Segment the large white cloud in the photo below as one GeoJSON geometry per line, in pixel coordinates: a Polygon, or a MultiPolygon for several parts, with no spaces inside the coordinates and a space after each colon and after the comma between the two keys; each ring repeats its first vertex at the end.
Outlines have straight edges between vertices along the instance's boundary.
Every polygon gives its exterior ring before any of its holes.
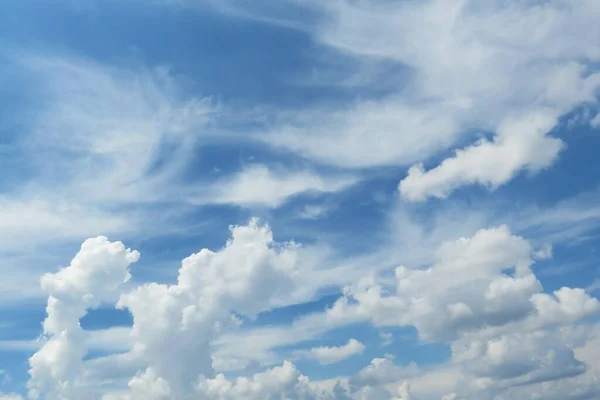
{"type": "Polygon", "coordinates": [[[294,243],[274,244],[271,230],[254,220],[247,226],[232,227],[232,237],[221,251],[215,252],[205,249],[183,260],[177,284],[167,285],[153,283],[142,286],[121,296],[117,306],[129,309],[134,317],[133,333],[134,349],[147,364],[149,369],[140,377],[154,376],[167,382],[172,397],[184,398],[200,375],[210,378],[214,375],[209,346],[215,335],[224,329],[239,324],[238,316],[253,318],[260,312],[271,308],[277,296],[285,296],[294,291],[295,282],[299,273],[297,247],[294,243]]]}
{"type": "MultiPolygon", "coordinates": [[[[395,292],[390,295],[374,276],[352,285],[330,310],[300,319],[290,330],[258,327],[257,333],[240,331],[236,340],[244,344],[232,352],[215,351],[214,342],[228,329],[236,330],[242,316],[250,318],[274,306],[278,294],[292,292],[303,270],[297,244],[275,244],[271,231],[253,219],[248,225],[232,227],[232,238],[217,252],[205,249],[183,260],[176,285],[150,283],[120,295],[119,306],[129,308],[135,319],[128,353],[83,362],[89,344],[111,351],[110,341],[121,341],[126,329],[111,329],[101,334],[82,331],[77,321],[90,309],[104,302],[113,302],[122,291],[121,284],[129,278],[128,266],[140,255],[104,238],[89,239],[67,269],[43,277],[41,286],[49,293],[48,316],[44,325],[49,338],[31,360],[30,396],[63,399],[77,398],[76,389],[111,379],[109,369],[121,380],[130,371],[128,389],[120,392],[105,391],[104,399],[137,399],[204,398],[208,399],[277,398],[283,393],[290,399],[424,399],[497,398],[511,392],[521,398],[535,398],[534,393],[546,393],[548,384],[564,393],[572,393],[576,384],[589,394],[598,370],[579,348],[593,348],[593,329],[577,329],[577,324],[600,311],[599,301],[580,289],[564,287],[551,294],[544,293],[530,266],[536,251],[524,238],[513,235],[506,226],[481,230],[473,236],[442,244],[436,253],[436,261],[428,270],[397,268],[395,292]],[[435,369],[422,369],[414,363],[405,367],[397,366],[392,355],[373,359],[371,364],[350,377],[338,377],[329,383],[311,381],[288,361],[264,372],[232,379],[214,373],[217,358],[247,348],[265,354],[280,346],[315,339],[329,330],[360,321],[369,321],[380,326],[415,326],[421,337],[446,342],[451,346],[452,358],[435,369]]],[[[323,363],[333,362],[364,350],[362,343],[350,340],[346,346],[313,348],[315,355],[323,363]]],[[[278,362],[275,352],[265,362],[278,362]]]]}
{"type": "Polygon", "coordinates": [[[69,266],[54,273],[45,274],[41,280],[42,289],[49,294],[47,308],[47,317],[44,322],[44,333],[50,338],[40,350],[31,357],[30,366],[29,396],[34,399],[41,397],[52,399],[72,399],[83,363],[83,358],[86,353],[86,334],[81,328],[79,321],[86,313],[87,309],[97,307],[104,303],[114,303],[119,296],[121,285],[130,279],[129,265],[139,259],[139,253],[125,248],[121,242],[109,242],[104,236],[85,241],[69,266]]]}
{"type": "Polygon", "coordinates": [[[600,313],[600,302],[581,289],[564,287],[551,294],[543,293],[541,284],[531,270],[532,256],[536,253],[525,239],[512,235],[506,226],[478,231],[472,238],[464,238],[442,245],[437,252],[437,262],[429,269],[417,270],[401,267],[396,270],[395,292],[387,295],[388,289],[377,283],[374,277],[367,278],[347,289],[344,297],[337,301],[327,313],[332,321],[349,323],[368,320],[379,326],[414,326],[422,338],[450,343],[452,347],[452,364],[461,371],[462,377],[455,388],[464,394],[480,398],[492,398],[505,390],[517,391],[517,387],[579,376],[586,372],[586,364],[576,357],[573,346],[569,346],[557,327],[570,326],[600,313]]]}

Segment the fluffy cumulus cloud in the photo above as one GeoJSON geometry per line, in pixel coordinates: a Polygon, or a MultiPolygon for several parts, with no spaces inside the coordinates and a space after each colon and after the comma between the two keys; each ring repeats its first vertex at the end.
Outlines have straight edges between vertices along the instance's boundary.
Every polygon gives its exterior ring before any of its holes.
{"type": "Polygon", "coordinates": [[[74,396],[86,349],[85,333],[81,328],[79,321],[86,313],[88,309],[97,307],[104,303],[113,303],[118,297],[121,285],[130,279],[129,265],[139,259],[139,253],[125,248],[121,242],[110,242],[104,236],[85,241],[69,266],[57,272],[44,275],[41,280],[42,289],[49,294],[46,310],[47,316],[43,325],[47,341],[40,350],[30,358],[30,371],[31,378],[28,384],[30,398],[37,399],[41,396],[58,399],[69,399],[74,396]]]}
{"type": "MultiPolygon", "coordinates": [[[[369,321],[378,326],[414,326],[423,339],[449,343],[452,351],[451,365],[460,371],[461,376],[457,388],[473,398],[505,398],[495,396],[508,388],[527,387],[538,384],[545,388],[547,382],[583,375],[588,370],[586,364],[576,357],[574,348],[566,344],[564,333],[558,329],[562,326],[570,326],[600,313],[600,302],[581,289],[563,287],[550,294],[542,292],[542,285],[531,270],[532,256],[535,252],[525,239],[511,234],[506,226],[478,231],[473,237],[446,243],[437,250],[437,263],[426,269],[397,268],[395,289],[392,293],[383,285],[377,283],[375,277],[369,277],[347,288],[345,295],[326,312],[331,320],[346,322],[369,321]]],[[[363,373],[376,371],[380,364],[376,364],[363,373]]]]}
{"type": "MultiPolygon", "coordinates": [[[[22,321],[0,321],[0,351],[29,352],[29,371],[20,388],[0,371],[0,400],[516,400],[600,399],[600,306],[597,279],[591,272],[558,281],[543,274],[573,267],[564,260],[581,255],[583,269],[595,255],[591,240],[597,234],[599,211],[590,205],[598,192],[565,200],[560,190],[595,186],[593,165],[585,165],[585,177],[552,187],[532,203],[558,203],[547,210],[530,203],[516,211],[486,200],[472,211],[455,192],[473,184],[513,196],[511,181],[522,173],[532,180],[546,174],[572,146],[566,135],[599,128],[600,1],[594,0],[432,0],[370,1],[364,0],[188,1],[144,3],[144,24],[166,16],[165,44],[183,27],[220,28],[222,24],[190,24],[199,14],[246,20],[226,27],[225,47],[242,33],[249,50],[203,59],[206,46],[196,46],[192,69],[185,39],[173,47],[151,42],[151,60],[177,54],[173,69],[117,66],[117,57],[102,61],[0,48],[0,70],[32,83],[26,101],[14,101],[16,126],[0,106],[1,131],[22,131],[22,136],[0,140],[0,166],[9,178],[0,185],[0,273],[11,276],[0,283],[0,298],[20,299],[43,293],[47,312],[40,332],[17,338],[22,321]],[[249,222],[229,227],[229,238],[220,248],[204,248],[184,258],[169,280],[152,268],[136,268],[141,253],[103,235],[148,247],[152,258],[214,235],[210,228],[242,219],[249,222]],[[257,81],[257,64],[244,62],[267,48],[274,61],[289,42],[299,62],[270,62],[257,81]],[[131,317],[130,322],[91,329],[98,308],[131,317]],[[212,71],[231,64],[231,54],[239,54],[241,68],[225,82],[209,82],[212,71]],[[71,245],[84,242],[67,267],[47,272],[71,245]],[[294,30],[294,35],[249,28],[253,23],[294,30]],[[258,158],[247,166],[231,157],[250,150],[258,158]],[[198,87],[223,94],[223,103],[196,92],[198,87]],[[275,46],[258,44],[265,32],[278,40],[275,46]],[[165,12],[161,7],[183,7],[186,13],[165,12]],[[207,231],[185,236],[202,225],[207,231]],[[182,85],[201,76],[201,84],[182,85]],[[258,212],[269,224],[250,217],[258,212]],[[201,74],[182,78],[183,70],[201,74]]],[[[111,1],[102,12],[118,9],[125,26],[143,26],[111,1]]],[[[57,1],[57,16],[74,5],[57,1]]],[[[591,136],[579,135],[575,147],[591,136]]]]}
{"type": "MultiPolygon", "coordinates": [[[[289,345],[309,339],[308,332],[324,332],[361,321],[382,327],[413,326],[421,338],[448,344],[452,357],[434,369],[420,367],[416,364],[400,365],[392,353],[372,360],[370,364],[352,375],[327,381],[314,381],[303,375],[291,361],[280,361],[263,372],[245,373],[239,369],[232,379],[217,371],[214,342],[225,333],[239,331],[239,327],[293,292],[305,272],[297,243],[275,243],[270,229],[253,219],[248,225],[231,227],[231,237],[220,251],[203,250],[183,259],[176,284],[147,283],[127,291],[122,285],[130,279],[129,265],[139,259],[139,253],[102,237],[87,240],[68,267],[42,277],[42,288],[49,294],[43,346],[30,360],[29,398],[79,399],[95,373],[112,365],[122,374],[131,373],[119,391],[105,389],[102,400],[171,399],[320,399],[504,399],[508,395],[531,399],[560,383],[560,393],[592,392],[600,370],[582,350],[597,344],[594,327],[579,323],[600,313],[600,302],[581,289],[563,287],[548,295],[531,269],[537,250],[524,238],[512,234],[506,225],[482,230],[469,237],[441,244],[436,253],[436,262],[427,269],[396,268],[394,290],[374,274],[346,288],[344,295],[325,311],[314,315],[287,333],[279,331],[289,345]],[[114,304],[130,311],[133,317],[129,350],[121,354],[85,361],[91,333],[81,329],[79,321],[88,310],[103,304],[114,304]],[[106,364],[111,358],[119,363],[106,364]]],[[[363,352],[367,346],[352,338],[346,344],[332,347],[322,346],[307,349],[304,355],[327,365],[363,352]]],[[[263,351],[276,351],[278,340],[261,344],[263,351]]]]}
{"type": "Polygon", "coordinates": [[[556,118],[553,113],[543,110],[503,122],[493,140],[482,139],[476,144],[461,150],[457,150],[454,157],[446,159],[438,166],[428,171],[424,170],[421,164],[415,165],[409,169],[407,177],[400,182],[399,189],[402,196],[409,200],[416,201],[423,200],[430,196],[445,198],[456,188],[466,184],[477,183],[494,188],[509,181],[516,173],[523,169],[535,172],[552,164],[563,146],[561,140],[546,136],[556,123],[556,118]]]}
{"type": "Polygon", "coordinates": [[[472,238],[464,238],[442,245],[437,254],[438,262],[426,270],[412,269],[402,266],[396,269],[395,295],[385,295],[386,290],[371,277],[362,280],[356,284],[347,288],[345,296],[336,302],[328,312],[331,319],[353,321],[367,319],[379,326],[410,325],[417,327],[420,337],[436,340],[456,340],[476,334],[486,336],[512,331],[517,323],[521,328],[533,330],[559,324],[575,322],[600,312],[600,303],[583,290],[563,287],[551,294],[543,293],[541,284],[531,269],[531,246],[524,238],[512,235],[506,226],[478,231],[472,238]]]}
{"type": "Polygon", "coordinates": [[[170,395],[182,399],[189,393],[199,376],[213,377],[214,373],[209,348],[211,341],[220,331],[239,324],[239,317],[254,318],[258,313],[272,308],[272,301],[293,291],[296,277],[299,272],[296,246],[292,243],[274,246],[271,231],[254,220],[247,226],[232,227],[232,238],[221,251],[215,252],[205,249],[183,260],[176,285],[150,283],[122,295],[117,305],[132,312],[134,322],[132,334],[135,342],[134,349],[148,365],[148,369],[136,379],[143,381],[153,381],[151,388],[158,384],[158,378],[166,383],[158,387],[168,387],[170,395]]]}

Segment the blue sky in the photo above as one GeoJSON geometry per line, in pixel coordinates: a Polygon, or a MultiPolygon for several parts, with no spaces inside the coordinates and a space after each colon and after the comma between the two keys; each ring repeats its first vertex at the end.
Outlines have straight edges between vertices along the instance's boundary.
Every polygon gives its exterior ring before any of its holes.
{"type": "Polygon", "coordinates": [[[591,0],[512,1],[372,0],[249,2],[234,0],[74,1],[7,1],[0,6],[0,353],[0,400],[55,399],[289,399],[588,399],[598,398],[600,289],[599,247],[600,139],[600,5],[591,0]]]}

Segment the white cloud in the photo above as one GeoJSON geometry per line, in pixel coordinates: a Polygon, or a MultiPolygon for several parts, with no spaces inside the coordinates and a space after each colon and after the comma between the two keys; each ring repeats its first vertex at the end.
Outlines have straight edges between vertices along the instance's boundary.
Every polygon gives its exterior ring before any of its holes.
{"type": "Polygon", "coordinates": [[[414,270],[399,266],[396,271],[396,296],[382,296],[383,289],[375,283],[373,278],[366,278],[346,290],[348,296],[338,301],[329,312],[332,319],[361,319],[366,317],[378,325],[414,325],[425,339],[444,338],[450,335],[460,335],[463,330],[471,330],[477,327],[502,325],[511,320],[525,317],[535,308],[529,299],[542,288],[529,269],[532,262],[530,258],[531,250],[529,243],[522,238],[511,235],[506,225],[498,228],[478,231],[472,238],[465,238],[442,245],[436,255],[437,263],[427,270],[414,270]],[[514,268],[514,276],[503,275],[502,270],[514,268]],[[350,299],[357,300],[356,304],[350,303],[350,299]]]}
{"type": "MultiPolygon", "coordinates": [[[[391,219],[392,233],[374,253],[335,262],[333,269],[317,247],[275,242],[271,230],[253,220],[248,225],[231,227],[231,239],[219,250],[204,249],[183,260],[175,284],[151,282],[128,291],[122,286],[139,254],[103,237],[86,240],[68,268],[42,277],[42,289],[49,295],[42,341],[0,341],[0,349],[37,350],[31,361],[30,397],[76,400],[81,395],[105,400],[170,399],[343,399],[502,400],[510,398],[551,399],[599,397],[598,330],[587,321],[600,313],[600,302],[584,289],[563,287],[547,294],[532,269],[533,262],[552,255],[503,226],[474,231],[490,218],[486,213],[434,216],[419,224],[407,208],[391,219]],[[377,326],[413,326],[421,339],[435,340],[452,348],[450,360],[423,368],[385,354],[351,376],[313,382],[286,359],[297,354],[285,347],[319,340],[324,333],[356,322],[369,322],[377,326]],[[301,317],[286,325],[240,327],[244,321],[273,308],[310,300],[321,289],[349,285],[331,309],[301,317]],[[134,326],[84,332],[78,322],[88,309],[116,301],[133,315],[134,326]],[[86,360],[90,349],[110,354],[86,360]],[[385,273],[402,264],[390,280],[385,273]]],[[[408,201],[447,196],[462,185],[479,184],[495,189],[522,172],[535,172],[553,165],[564,145],[550,134],[564,114],[584,102],[596,103],[600,76],[589,68],[600,60],[600,44],[597,37],[600,8],[595,0],[530,2],[425,1],[375,2],[342,0],[331,2],[287,0],[301,8],[310,7],[317,17],[311,24],[290,24],[362,65],[390,62],[403,69],[388,86],[390,95],[346,104],[268,114],[266,132],[251,132],[244,139],[291,151],[307,159],[348,169],[414,164],[398,189],[408,201]],[[457,143],[471,143],[429,170],[422,165],[457,143]],[[491,139],[473,139],[476,131],[492,135],[491,139]]],[[[31,293],[23,283],[38,273],[7,253],[25,250],[39,265],[47,248],[92,235],[133,233],[158,222],[149,211],[129,212],[157,202],[277,207],[299,194],[339,192],[358,181],[357,171],[321,174],[314,168],[277,170],[265,165],[252,165],[219,182],[207,182],[205,191],[182,183],[182,177],[203,137],[213,139],[222,110],[208,99],[185,98],[167,69],[118,69],[80,60],[49,57],[21,57],[19,63],[35,76],[39,108],[31,120],[30,132],[13,150],[29,154],[33,178],[0,198],[0,249],[3,267],[21,266],[0,287],[0,293],[31,293]]],[[[544,239],[579,237],[597,225],[598,210],[570,204],[514,220],[519,235],[528,230],[543,231],[544,239]]],[[[353,338],[343,346],[306,348],[299,351],[329,365],[365,351],[365,346],[353,338]]],[[[353,81],[373,83],[381,76],[361,69],[353,81]]],[[[302,218],[317,218],[327,208],[306,206],[302,218]]],[[[333,72],[329,84],[347,85],[349,77],[333,72]]],[[[267,13],[259,20],[277,22],[267,14],[278,6],[257,5],[267,13]]],[[[236,0],[224,0],[221,7],[235,11],[236,0]]],[[[17,395],[0,394],[0,400],[22,399],[17,395]]]]}
{"type": "Polygon", "coordinates": [[[497,228],[481,230],[472,237],[444,244],[438,251],[436,264],[426,270],[417,270],[400,267],[396,269],[396,295],[384,295],[385,289],[376,283],[373,277],[366,278],[346,289],[346,296],[337,301],[327,314],[335,321],[353,321],[370,320],[377,326],[412,325],[417,328],[420,336],[426,339],[451,340],[478,332],[487,336],[515,328],[518,323],[521,329],[537,329],[542,327],[579,321],[600,311],[600,302],[586,294],[584,290],[565,287],[558,290],[552,295],[541,292],[542,286],[530,269],[532,249],[528,242],[522,238],[511,234],[506,226],[497,228]]]}
{"type": "Polygon", "coordinates": [[[385,100],[361,102],[342,110],[334,109],[299,111],[281,116],[283,122],[265,134],[259,134],[257,138],[272,146],[293,151],[303,156],[317,161],[348,168],[401,164],[416,161],[444,148],[452,143],[458,129],[457,122],[447,116],[452,114],[453,105],[419,103],[412,104],[403,99],[391,98],[385,100]]]}
{"type": "Polygon", "coordinates": [[[428,171],[424,170],[422,165],[415,165],[409,169],[408,176],[399,183],[399,190],[403,197],[412,201],[420,201],[430,197],[446,198],[455,188],[468,184],[477,183],[493,189],[507,182],[523,168],[533,172],[550,166],[564,145],[561,140],[545,136],[556,125],[556,117],[549,112],[532,112],[534,113],[512,120],[507,120],[498,128],[498,132],[492,141],[483,139],[476,144],[456,152],[454,156],[445,160],[438,166],[428,171]]]}
{"type": "Polygon", "coordinates": [[[391,355],[387,354],[382,358],[374,358],[369,365],[361,370],[349,380],[349,385],[358,388],[367,386],[374,387],[390,384],[395,384],[400,381],[418,375],[419,371],[417,367],[414,363],[406,367],[399,367],[394,362],[395,357],[391,355]]]}
{"type": "Polygon", "coordinates": [[[303,210],[299,215],[300,218],[305,219],[313,220],[318,219],[324,216],[330,209],[328,206],[322,205],[306,205],[303,210]]]}
{"type": "Polygon", "coordinates": [[[101,232],[107,234],[115,232],[127,232],[130,228],[130,222],[122,216],[103,211],[93,208],[67,202],[56,202],[43,199],[23,201],[4,197],[0,197],[0,252],[7,252],[42,243],[46,244],[89,236],[95,232],[101,232]]]}
{"type": "Polygon", "coordinates": [[[125,248],[121,242],[109,242],[104,236],[85,241],[69,266],[53,274],[49,273],[44,275],[41,280],[42,289],[49,294],[47,308],[47,317],[44,322],[44,334],[50,338],[30,359],[30,371],[31,378],[28,384],[29,397],[35,399],[45,396],[58,399],[71,397],[81,369],[83,357],[86,351],[85,334],[78,321],[86,314],[88,308],[95,308],[106,302],[115,301],[119,294],[120,286],[130,279],[129,265],[139,259],[139,253],[125,248]]]}
{"type": "Polygon", "coordinates": [[[325,399],[330,397],[311,386],[308,378],[302,375],[292,363],[286,361],[281,365],[264,372],[255,374],[251,379],[239,378],[232,382],[228,381],[221,373],[213,379],[208,379],[201,382],[199,386],[200,399],[233,400],[242,398],[250,400],[275,400],[284,397],[291,400],[325,399]]]}
{"type": "Polygon", "coordinates": [[[23,145],[25,150],[41,155],[34,161],[40,169],[33,188],[48,189],[47,185],[80,201],[88,203],[107,202],[146,202],[164,193],[164,188],[185,165],[194,149],[193,145],[199,136],[197,132],[214,118],[217,110],[208,98],[186,99],[178,92],[177,84],[165,68],[132,70],[110,67],[80,59],[36,56],[18,57],[17,61],[34,74],[39,82],[42,108],[34,121],[29,141],[23,145]],[[168,157],[169,162],[153,167],[157,157],[168,157]]]}
{"type": "MultiPolygon", "coordinates": [[[[109,352],[123,352],[131,350],[132,346],[132,342],[130,337],[131,327],[112,327],[105,329],[86,331],[86,348],[92,351],[109,352]]],[[[48,339],[40,337],[34,340],[0,340],[0,350],[5,351],[36,351],[46,343],[48,339]]]]}
{"type": "Polygon", "coordinates": [[[511,333],[486,341],[470,341],[467,346],[461,347],[462,343],[458,342],[453,345],[453,359],[462,366],[472,378],[474,385],[480,384],[484,385],[484,389],[510,387],[561,379],[582,374],[586,368],[584,363],[576,359],[572,349],[561,343],[561,339],[545,332],[536,332],[527,334],[511,333]]]}
{"type": "Polygon", "coordinates": [[[478,231],[472,238],[464,238],[442,245],[437,252],[437,261],[432,267],[422,270],[412,270],[402,266],[396,270],[395,294],[386,294],[388,288],[377,284],[373,277],[367,278],[348,288],[344,297],[326,312],[335,324],[369,321],[378,326],[415,326],[420,337],[450,343],[452,347],[452,363],[463,376],[457,385],[447,389],[487,399],[507,390],[516,391],[518,387],[583,375],[586,371],[586,365],[576,357],[573,346],[556,332],[556,327],[573,326],[600,313],[600,302],[581,289],[564,287],[551,294],[541,292],[542,286],[530,269],[534,252],[527,240],[511,234],[506,226],[478,231]]]}
{"type": "Polygon", "coordinates": [[[12,393],[13,394],[8,394],[0,393],[0,400],[24,400],[22,396],[12,393]]]}
{"type": "Polygon", "coordinates": [[[303,193],[330,193],[342,190],[355,183],[357,179],[350,176],[322,176],[310,171],[298,171],[294,172],[274,171],[263,165],[254,165],[244,169],[232,177],[216,183],[210,191],[208,198],[208,202],[234,204],[246,206],[264,205],[271,207],[277,207],[293,196],[303,193]]]}
{"type": "Polygon", "coordinates": [[[174,285],[148,284],[122,295],[117,306],[129,309],[134,319],[133,335],[135,352],[139,354],[157,379],[164,379],[169,385],[172,395],[179,398],[190,391],[190,386],[199,375],[213,377],[212,360],[210,354],[210,344],[217,333],[240,322],[233,313],[252,318],[260,312],[272,308],[277,296],[289,296],[294,290],[295,283],[300,274],[297,244],[275,244],[270,230],[253,220],[248,226],[231,227],[232,237],[221,251],[215,252],[205,249],[185,259],[179,272],[178,283],[174,285]],[[168,356],[163,350],[169,347],[168,356]]]}
{"type": "Polygon", "coordinates": [[[104,352],[119,353],[131,350],[133,346],[133,342],[131,336],[131,327],[112,327],[107,329],[87,331],[86,347],[91,350],[98,350],[104,352]]]}
{"type": "MultiPolygon", "coordinates": [[[[186,99],[177,89],[176,82],[166,69],[132,69],[112,67],[71,57],[33,55],[22,52],[7,53],[2,48],[2,54],[25,82],[20,82],[36,100],[29,109],[19,109],[16,116],[22,123],[23,128],[7,148],[19,161],[19,168],[30,172],[19,174],[11,188],[0,195],[0,271],[11,275],[19,285],[2,283],[2,300],[7,301],[40,296],[38,277],[63,256],[62,249],[95,235],[130,235],[150,225],[156,228],[167,218],[164,212],[157,216],[143,206],[150,202],[176,194],[172,201],[183,201],[177,190],[177,176],[189,160],[198,131],[215,115],[216,107],[207,99],[186,99]],[[162,158],[170,160],[157,166],[156,160],[162,158]],[[125,209],[134,202],[138,207],[125,209]]],[[[145,229],[156,233],[160,229],[145,229]]],[[[7,177],[15,177],[7,170],[7,177]]]]}
{"type": "Polygon", "coordinates": [[[349,339],[346,345],[329,347],[326,346],[316,347],[309,350],[310,356],[318,360],[321,364],[326,365],[336,363],[358,354],[360,354],[366,349],[365,345],[355,339],[349,339]]]}
{"type": "Polygon", "coordinates": [[[29,199],[13,198],[0,196],[0,273],[9,274],[11,278],[0,281],[0,299],[7,304],[21,300],[42,297],[43,293],[39,285],[39,276],[51,266],[60,262],[59,247],[65,243],[77,242],[86,237],[99,234],[107,235],[116,233],[127,234],[135,230],[137,217],[120,215],[96,208],[62,200],[50,200],[46,198],[29,199]]]}
{"type": "MultiPolygon", "coordinates": [[[[50,294],[46,330],[51,336],[32,360],[31,392],[47,389],[64,397],[72,388],[106,384],[125,385],[129,376],[128,390],[112,393],[104,391],[104,399],[173,398],[270,398],[284,393],[291,399],[408,399],[438,399],[450,393],[490,400],[499,393],[522,393],[567,379],[589,388],[592,377],[578,348],[593,340],[592,331],[566,330],[600,311],[600,304],[580,289],[564,288],[545,295],[530,268],[535,251],[525,239],[512,235],[506,226],[478,231],[474,236],[442,244],[436,253],[436,261],[428,270],[397,269],[396,294],[390,294],[371,277],[346,289],[345,296],[326,312],[301,317],[290,325],[238,329],[239,320],[233,314],[250,317],[275,305],[278,292],[290,293],[303,274],[298,244],[274,244],[270,230],[253,220],[248,226],[232,227],[232,237],[220,252],[203,250],[183,260],[177,285],[150,283],[121,295],[120,306],[129,308],[134,318],[133,332],[128,328],[112,328],[102,331],[83,332],[77,322],[87,308],[113,301],[121,290],[118,284],[128,278],[127,267],[139,255],[103,238],[87,241],[69,267],[42,279],[44,289],[50,294]],[[371,321],[377,325],[415,325],[420,336],[444,341],[452,346],[452,359],[435,368],[423,369],[414,364],[397,366],[392,355],[373,359],[371,364],[352,376],[326,383],[309,381],[290,361],[251,377],[226,378],[212,369],[242,372],[252,360],[264,366],[282,363],[281,347],[316,339],[330,330],[358,321],[371,321]],[[86,351],[93,348],[127,353],[83,361],[86,351]]],[[[304,351],[327,365],[363,351],[364,345],[351,339],[345,346],[310,348],[304,351]]]]}
{"type": "MultiPolygon", "coordinates": [[[[467,0],[450,3],[440,0],[413,2],[360,2],[344,0],[333,2],[301,2],[290,0],[291,4],[310,8],[319,18],[302,25],[316,40],[354,58],[357,65],[395,62],[403,67],[395,84],[386,86],[391,95],[373,100],[360,100],[350,105],[282,114],[268,134],[261,136],[266,143],[293,151],[305,157],[343,167],[363,167],[420,162],[480,132],[494,133],[494,139],[475,142],[427,173],[415,164],[403,191],[407,198],[419,199],[431,196],[446,196],[459,185],[481,183],[494,187],[507,181],[520,170],[536,171],[552,164],[562,145],[559,140],[548,137],[558,118],[582,103],[595,103],[600,77],[593,67],[600,59],[600,45],[591,32],[598,33],[596,21],[600,14],[600,7],[592,0],[533,2],[480,2],[467,0]],[[539,120],[538,126],[526,127],[528,119],[539,120]]],[[[336,74],[343,85],[348,75],[334,71],[326,84],[335,84],[336,74]]],[[[376,82],[380,76],[371,70],[366,72],[370,82],[376,82]]],[[[251,8],[233,1],[246,14],[251,14],[251,8]]],[[[258,6],[263,19],[270,9],[258,6]]]]}
{"type": "Polygon", "coordinates": [[[600,127],[600,113],[598,113],[597,115],[590,120],[590,124],[593,128],[597,128],[600,127]]]}
{"type": "Polygon", "coordinates": [[[148,368],[143,373],[139,373],[129,381],[128,385],[131,390],[131,399],[167,400],[172,398],[172,393],[168,382],[164,379],[156,375],[156,374],[152,368],[148,368]]]}
{"type": "Polygon", "coordinates": [[[598,280],[594,280],[586,289],[587,292],[592,293],[596,292],[600,290],[600,279],[596,279],[598,280]]]}

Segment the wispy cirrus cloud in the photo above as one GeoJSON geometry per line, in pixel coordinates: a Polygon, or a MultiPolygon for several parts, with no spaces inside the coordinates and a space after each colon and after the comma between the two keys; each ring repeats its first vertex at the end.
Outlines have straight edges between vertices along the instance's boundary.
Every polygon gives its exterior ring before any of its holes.
{"type": "MultiPolygon", "coordinates": [[[[600,85],[600,76],[593,68],[600,58],[600,48],[589,32],[600,34],[597,27],[598,9],[592,1],[581,0],[567,5],[563,1],[514,3],[489,2],[484,5],[469,0],[450,4],[442,1],[410,2],[288,2],[312,12],[314,18],[302,28],[319,43],[356,59],[397,63],[404,66],[401,82],[391,89],[392,95],[374,100],[358,100],[349,105],[324,111],[308,109],[272,127],[262,139],[267,143],[318,161],[345,167],[367,167],[383,165],[404,165],[425,160],[482,132],[493,134],[492,141],[479,140],[429,170],[415,165],[401,184],[401,193],[409,200],[446,196],[462,185],[482,184],[493,188],[506,183],[515,175],[524,170],[535,171],[553,164],[563,144],[549,135],[560,117],[580,104],[595,103],[600,85]],[[523,122],[540,120],[544,123],[529,127],[523,122]],[[537,27],[534,35],[526,33],[531,26],[537,27]],[[537,153],[540,148],[545,149],[544,158],[537,153]],[[490,170],[487,164],[499,166],[490,170]],[[505,157],[507,152],[516,156],[505,157]]],[[[251,13],[252,8],[237,2],[229,2],[229,7],[244,11],[241,15],[251,13]]],[[[268,15],[268,9],[257,7],[268,15]]]]}

